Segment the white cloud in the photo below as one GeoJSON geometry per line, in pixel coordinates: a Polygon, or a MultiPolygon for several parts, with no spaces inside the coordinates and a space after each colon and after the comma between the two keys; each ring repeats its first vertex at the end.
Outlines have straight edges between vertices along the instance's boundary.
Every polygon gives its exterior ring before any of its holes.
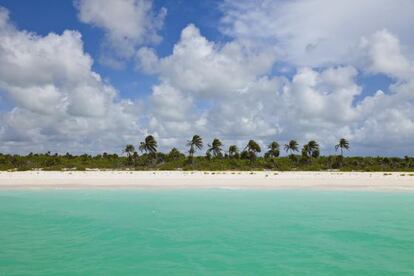
{"type": "Polygon", "coordinates": [[[167,9],[163,8],[157,13],[153,10],[153,0],[75,0],[75,5],[79,11],[78,17],[81,21],[101,28],[105,31],[106,39],[103,46],[103,51],[101,61],[112,67],[118,67],[122,65],[122,61],[133,56],[137,48],[142,45],[146,45],[160,42],[161,38],[158,32],[161,29],[167,9]]]}
{"type": "Polygon", "coordinates": [[[189,119],[186,117],[186,113],[190,108],[192,104],[192,99],[189,97],[184,95],[179,91],[173,87],[164,84],[159,86],[155,86],[153,89],[153,93],[151,98],[151,102],[153,106],[157,111],[156,116],[163,120],[177,121],[180,122],[189,119]]]}
{"type": "Polygon", "coordinates": [[[111,85],[104,82],[98,74],[92,71],[92,58],[84,52],[81,36],[77,31],[66,31],[60,35],[51,33],[45,36],[39,36],[35,34],[18,30],[7,21],[7,12],[3,8],[0,12],[1,21],[0,28],[0,90],[13,105],[10,111],[2,114],[0,132],[1,150],[12,151],[18,151],[46,149],[61,150],[60,144],[65,145],[64,150],[87,151],[93,151],[104,145],[112,144],[112,148],[121,144],[133,134],[139,132],[137,109],[137,105],[127,100],[117,100],[117,92],[111,85]],[[90,142],[90,148],[83,147],[90,142]]]}
{"type": "Polygon", "coordinates": [[[407,82],[396,84],[391,88],[390,94],[379,91],[374,95],[365,98],[357,107],[361,117],[359,122],[363,122],[356,132],[356,136],[361,142],[365,141],[369,143],[388,145],[394,145],[398,144],[402,145],[413,146],[412,138],[414,134],[414,113],[411,111],[414,110],[414,96],[412,92],[414,88],[414,79],[407,82]]]}
{"type": "Polygon", "coordinates": [[[137,51],[136,56],[137,65],[136,67],[137,69],[150,74],[154,74],[158,72],[158,64],[159,60],[154,50],[150,48],[146,47],[142,47],[137,51]]]}
{"type": "Polygon", "coordinates": [[[106,113],[107,102],[111,102],[115,94],[114,89],[103,82],[97,74],[91,71],[92,61],[89,55],[84,53],[80,34],[72,31],[65,31],[62,35],[50,34],[44,37],[39,37],[34,34],[15,30],[1,29],[0,54],[0,85],[8,94],[11,99],[23,107],[32,111],[47,114],[52,114],[59,110],[63,110],[74,115],[85,116],[102,116],[106,113]],[[92,109],[88,103],[94,103],[92,109]]]}
{"type": "Polygon", "coordinates": [[[194,134],[194,132],[201,133],[204,129],[200,126],[201,116],[200,112],[195,109],[192,95],[184,93],[176,88],[166,83],[161,83],[161,84],[153,87],[153,91],[148,103],[149,105],[147,110],[148,122],[147,128],[150,133],[154,133],[165,142],[167,142],[167,145],[171,145],[182,148],[189,136],[194,134]],[[177,144],[171,144],[175,142],[177,144]]]}
{"type": "Polygon", "coordinates": [[[138,67],[148,72],[159,74],[161,80],[183,91],[193,93],[205,97],[225,96],[227,92],[240,92],[248,87],[250,83],[256,79],[256,77],[264,74],[270,69],[274,62],[274,53],[270,48],[266,51],[257,51],[248,48],[236,42],[230,42],[223,45],[217,44],[208,40],[200,34],[199,29],[191,24],[182,30],[181,37],[177,44],[174,47],[172,55],[159,59],[151,49],[143,48],[137,53],[138,67]]]}
{"type": "Polygon", "coordinates": [[[292,81],[289,86],[285,87],[284,95],[286,96],[287,102],[292,107],[288,109],[293,118],[298,115],[308,121],[316,118],[325,122],[329,122],[335,124],[345,123],[351,121],[355,116],[352,106],[352,102],[355,96],[361,92],[359,87],[355,84],[356,70],[351,67],[340,67],[338,68],[328,68],[320,73],[308,68],[300,69],[297,74],[293,77],[292,81]]]}
{"type": "MultiPolygon", "coordinates": [[[[361,37],[370,35],[385,28],[400,38],[405,45],[412,45],[414,41],[411,28],[414,22],[411,12],[414,8],[414,2],[410,0],[311,0],[281,1],[265,0],[252,1],[246,0],[240,1],[226,0],[223,6],[224,15],[222,28],[223,32],[237,39],[276,45],[279,49],[281,58],[297,66],[321,66],[341,64],[349,62],[352,49],[358,45],[361,37]]],[[[410,57],[414,57],[413,49],[408,49],[410,57]]]]}
{"type": "Polygon", "coordinates": [[[9,11],[6,9],[0,6],[0,28],[5,29],[3,28],[7,27],[9,18],[9,11]]]}
{"type": "Polygon", "coordinates": [[[365,66],[369,72],[376,73],[382,73],[395,78],[403,80],[414,78],[414,66],[402,53],[399,39],[389,32],[384,30],[375,33],[368,38],[362,37],[360,46],[367,56],[365,59],[367,63],[365,66]]]}

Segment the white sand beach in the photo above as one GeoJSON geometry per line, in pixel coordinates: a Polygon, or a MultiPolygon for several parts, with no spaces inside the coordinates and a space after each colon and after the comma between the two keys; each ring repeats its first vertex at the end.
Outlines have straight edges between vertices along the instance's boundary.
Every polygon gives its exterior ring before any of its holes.
{"type": "Polygon", "coordinates": [[[222,172],[178,171],[65,171],[61,172],[41,171],[26,171],[22,172],[0,172],[0,189],[21,188],[147,188],[250,188],[293,189],[299,188],[304,189],[386,190],[405,191],[414,191],[414,174],[405,172],[392,172],[388,173],[380,172],[275,172],[271,171],[251,172],[228,171],[222,172]]]}

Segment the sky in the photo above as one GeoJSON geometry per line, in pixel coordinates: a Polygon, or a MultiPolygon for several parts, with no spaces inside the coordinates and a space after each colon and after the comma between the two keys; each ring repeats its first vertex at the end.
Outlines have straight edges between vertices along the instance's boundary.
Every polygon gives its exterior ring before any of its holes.
{"type": "Polygon", "coordinates": [[[201,1],[179,0],[43,0],[0,0],[0,152],[26,154],[30,152],[89,153],[113,152],[120,153],[126,144],[137,144],[150,134],[156,136],[161,151],[167,151],[173,147],[186,151],[186,141],[196,134],[203,136],[205,145],[219,137],[226,147],[234,143],[242,149],[249,139],[256,139],[264,148],[273,140],[282,145],[293,138],[303,145],[310,140],[318,140],[323,154],[335,154],[334,146],[340,138],[347,138],[352,146],[349,155],[394,156],[414,155],[414,20],[410,13],[414,8],[413,0],[211,0],[201,1]]]}

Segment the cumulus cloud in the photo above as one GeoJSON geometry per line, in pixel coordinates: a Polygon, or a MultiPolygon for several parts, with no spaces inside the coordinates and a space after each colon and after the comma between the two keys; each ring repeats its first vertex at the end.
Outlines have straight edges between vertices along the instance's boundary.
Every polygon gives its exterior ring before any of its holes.
{"type": "MultiPolygon", "coordinates": [[[[277,45],[280,53],[280,58],[297,66],[325,66],[348,63],[354,47],[358,45],[361,37],[370,35],[385,28],[400,38],[404,44],[410,45],[414,44],[411,28],[414,22],[411,12],[414,8],[414,2],[410,0],[339,0],[335,1],[327,0],[307,0],[285,1],[262,0],[254,1],[244,0],[240,1],[226,0],[222,7],[224,15],[222,22],[222,31],[229,36],[239,39],[277,45]]],[[[410,50],[409,56],[414,58],[414,51],[410,50]]]]}
{"type": "Polygon", "coordinates": [[[376,73],[382,73],[391,77],[403,80],[408,80],[414,77],[414,65],[403,54],[401,48],[399,39],[387,30],[381,30],[368,37],[361,38],[360,46],[362,49],[362,54],[367,55],[361,59],[366,61],[365,67],[369,72],[376,73]]]}
{"type": "Polygon", "coordinates": [[[81,36],[77,31],[65,31],[60,35],[51,33],[45,36],[39,36],[33,33],[18,30],[8,22],[8,12],[3,8],[0,12],[1,23],[0,28],[0,90],[6,99],[11,102],[13,106],[9,112],[3,113],[1,117],[0,138],[3,142],[1,150],[23,151],[27,149],[61,149],[58,144],[62,143],[73,150],[80,151],[85,149],[83,144],[96,144],[88,150],[93,150],[102,145],[111,141],[118,145],[117,138],[121,141],[128,136],[139,131],[136,110],[136,104],[126,100],[118,100],[116,90],[109,84],[102,80],[100,76],[92,70],[92,58],[84,52],[81,36]],[[78,144],[82,148],[75,148],[78,144]],[[95,143],[98,139],[101,143],[95,143]],[[19,148],[14,147],[19,144],[19,148]]]}
{"type": "Polygon", "coordinates": [[[166,8],[161,8],[158,12],[154,12],[152,0],[75,0],[75,5],[79,11],[78,17],[83,22],[102,28],[105,32],[105,39],[101,61],[107,65],[114,67],[118,67],[122,65],[122,61],[133,56],[137,48],[142,45],[146,45],[160,42],[161,38],[158,32],[161,28],[166,14],[166,8]]]}
{"type": "Polygon", "coordinates": [[[223,97],[228,92],[242,93],[256,77],[264,74],[270,69],[274,62],[275,58],[274,52],[270,49],[266,51],[257,51],[250,49],[235,41],[227,43],[223,45],[209,41],[201,35],[199,29],[191,24],[182,30],[180,39],[174,47],[172,55],[159,59],[151,49],[143,48],[137,53],[138,66],[147,72],[158,74],[163,82],[169,83],[180,90],[208,98],[209,97],[223,97]]]}

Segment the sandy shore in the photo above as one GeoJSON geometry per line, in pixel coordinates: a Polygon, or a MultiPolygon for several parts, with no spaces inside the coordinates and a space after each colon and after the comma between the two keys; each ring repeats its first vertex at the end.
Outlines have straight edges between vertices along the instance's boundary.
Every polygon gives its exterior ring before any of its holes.
{"type": "Polygon", "coordinates": [[[0,189],[21,188],[137,188],[257,188],[290,189],[300,188],[311,189],[346,189],[369,190],[395,190],[414,191],[414,173],[394,172],[390,173],[378,172],[373,173],[365,172],[228,172],[192,172],[170,171],[141,171],[137,172],[121,171],[88,171],[82,172],[76,171],[56,172],[34,171],[27,171],[23,172],[0,172],[0,189]]]}

